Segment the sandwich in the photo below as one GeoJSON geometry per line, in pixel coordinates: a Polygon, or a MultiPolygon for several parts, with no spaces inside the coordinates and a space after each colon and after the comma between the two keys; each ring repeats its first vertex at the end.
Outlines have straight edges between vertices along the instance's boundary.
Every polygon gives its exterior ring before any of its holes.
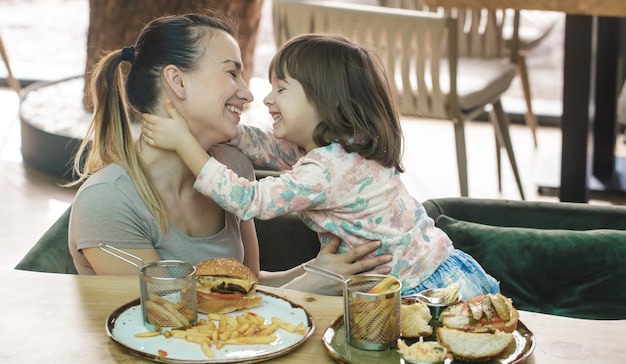
{"type": "Polygon", "coordinates": [[[518,311],[513,307],[511,299],[506,297],[499,293],[477,296],[470,299],[448,307],[441,312],[440,318],[443,326],[468,332],[479,332],[492,333],[498,330],[507,333],[512,333],[516,329],[519,316],[518,311]]]}
{"type": "Polygon", "coordinates": [[[518,311],[513,307],[511,299],[498,293],[478,296],[451,306],[443,310],[440,317],[442,326],[436,329],[437,340],[442,345],[458,360],[471,361],[484,361],[496,358],[507,352],[515,340],[513,333],[517,327],[519,316],[518,311]]]}
{"type": "Polygon", "coordinates": [[[196,284],[197,306],[199,312],[208,313],[227,313],[246,308],[256,307],[260,305],[262,298],[256,295],[256,286],[258,282],[257,276],[247,267],[235,259],[231,258],[216,258],[200,262],[196,267],[196,284]]]}
{"type": "Polygon", "coordinates": [[[469,332],[443,327],[436,328],[437,341],[452,354],[455,359],[465,361],[488,361],[499,357],[508,351],[508,349],[514,341],[514,336],[510,333],[506,333],[499,331],[492,333],[477,333],[469,332]]]}
{"type": "Polygon", "coordinates": [[[401,336],[405,338],[410,338],[427,337],[433,334],[433,327],[429,324],[432,317],[429,307],[424,302],[419,300],[406,299],[402,301],[401,308],[401,326],[402,324],[401,336]]]}

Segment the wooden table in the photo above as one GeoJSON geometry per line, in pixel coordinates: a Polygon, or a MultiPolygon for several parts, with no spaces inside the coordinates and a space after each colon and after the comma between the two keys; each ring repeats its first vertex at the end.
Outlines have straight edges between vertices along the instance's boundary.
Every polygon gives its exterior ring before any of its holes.
{"type": "Polygon", "coordinates": [[[626,5],[623,0],[425,0],[431,6],[526,9],[559,11],[567,14],[566,18],[564,56],[563,95],[561,166],[560,185],[546,187],[558,187],[560,201],[575,202],[587,202],[589,198],[589,188],[603,192],[625,192],[626,178],[620,174],[626,174],[626,161],[615,158],[617,95],[625,76],[626,70],[620,51],[626,53],[626,5]],[[588,152],[590,122],[593,121],[593,152],[588,152]]]}
{"type": "MultiPolygon", "coordinates": [[[[118,307],[138,297],[139,289],[139,278],[132,276],[84,276],[29,272],[2,268],[2,283],[0,287],[3,302],[2,327],[0,331],[0,363],[36,363],[147,363],[148,361],[131,355],[110,339],[105,332],[105,320],[118,307]]],[[[622,344],[626,333],[626,320],[612,321],[581,320],[526,312],[520,312],[521,320],[535,335],[537,345],[533,355],[525,363],[571,363],[614,362],[626,356],[626,346],[622,344]]],[[[295,351],[272,361],[279,363],[316,363],[333,362],[321,343],[322,333],[336,317],[342,313],[342,298],[323,296],[294,291],[263,287],[263,289],[284,297],[306,308],[312,315],[317,328],[311,338],[295,351]]]]}

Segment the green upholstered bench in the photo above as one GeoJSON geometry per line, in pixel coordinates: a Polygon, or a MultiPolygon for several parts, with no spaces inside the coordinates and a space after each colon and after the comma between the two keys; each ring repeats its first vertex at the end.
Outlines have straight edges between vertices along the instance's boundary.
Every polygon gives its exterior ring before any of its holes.
{"type": "Polygon", "coordinates": [[[425,201],[424,206],[437,225],[449,235],[455,246],[473,256],[491,274],[500,281],[502,293],[512,298],[515,306],[524,310],[571,317],[599,319],[626,319],[626,207],[566,203],[536,202],[464,198],[448,198],[425,201]]]}
{"type": "MultiPolygon", "coordinates": [[[[425,200],[424,206],[437,225],[451,237],[456,247],[474,256],[488,272],[501,282],[502,292],[513,299],[515,306],[524,310],[573,317],[599,319],[626,319],[626,207],[579,204],[459,198],[425,200]]],[[[316,234],[309,230],[294,214],[266,221],[256,221],[259,239],[261,267],[265,270],[279,270],[292,267],[315,256],[319,248],[316,234]]],[[[67,234],[68,210],[41,238],[15,268],[19,269],[60,273],[76,273],[67,246],[67,234]]]]}

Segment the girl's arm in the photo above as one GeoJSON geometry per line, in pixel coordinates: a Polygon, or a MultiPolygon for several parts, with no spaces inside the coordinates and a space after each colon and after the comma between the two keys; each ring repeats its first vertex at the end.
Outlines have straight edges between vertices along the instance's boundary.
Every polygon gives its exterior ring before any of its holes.
{"type": "Polygon", "coordinates": [[[165,107],[172,118],[168,119],[149,114],[143,114],[143,138],[150,145],[163,149],[176,151],[193,174],[198,177],[194,186],[199,192],[212,199],[224,209],[244,220],[255,218],[268,219],[294,211],[300,211],[318,206],[327,200],[327,168],[317,161],[302,162],[300,167],[283,174],[278,178],[265,178],[260,181],[250,181],[245,178],[241,178],[233,171],[209,155],[202,147],[190,131],[186,122],[168,100],[165,107]]]}
{"type": "Polygon", "coordinates": [[[168,100],[166,103],[166,108],[172,119],[164,118],[150,114],[142,114],[142,138],[150,145],[161,149],[175,151],[195,176],[198,176],[203,167],[211,157],[191,132],[186,122],[175,109],[168,100]]]}
{"type": "Polygon", "coordinates": [[[328,169],[320,162],[311,158],[303,159],[298,166],[290,171],[286,171],[278,177],[269,176],[256,181],[251,181],[245,178],[240,177],[233,171],[212,157],[204,166],[201,172],[197,177],[194,187],[197,191],[213,200],[225,210],[244,220],[255,218],[266,220],[289,213],[328,207],[330,200],[329,196],[332,192],[328,175],[328,169]]]}
{"type": "Polygon", "coordinates": [[[292,143],[275,138],[273,134],[273,129],[266,127],[262,127],[241,123],[238,127],[239,132],[237,137],[230,141],[229,144],[234,146],[244,153],[251,161],[257,165],[271,168],[277,170],[288,170],[306,153],[303,149],[292,143]]]}

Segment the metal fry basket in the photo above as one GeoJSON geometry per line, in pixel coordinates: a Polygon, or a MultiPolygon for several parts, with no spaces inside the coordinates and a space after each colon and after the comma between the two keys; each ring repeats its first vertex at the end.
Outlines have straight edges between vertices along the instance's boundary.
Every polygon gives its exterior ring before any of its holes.
{"type": "Polygon", "coordinates": [[[140,297],[144,324],[149,330],[153,331],[165,328],[184,328],[195,324],[198,318],[195,285],[195,267],[187,262],[175,260],[163,260],[146,264],[138,257],[122,250],[105,244],[100,244],[99,248],[108,253],[137,267],[139,271],[141,296],[140,297]],[[141,265],[135,263],[140,261],[141,265]]]}
{"type": "Polygon", "coordinates": [[[344,321],[348,344],[366,350],[384,350],[396,346],[396,342],[401,333],[401,284],[398,280],[397,288],[383,293],[369,293],[370,289],[389,276],[374,274],[363,274],[347,279],[344,290],[344,321]]]}

